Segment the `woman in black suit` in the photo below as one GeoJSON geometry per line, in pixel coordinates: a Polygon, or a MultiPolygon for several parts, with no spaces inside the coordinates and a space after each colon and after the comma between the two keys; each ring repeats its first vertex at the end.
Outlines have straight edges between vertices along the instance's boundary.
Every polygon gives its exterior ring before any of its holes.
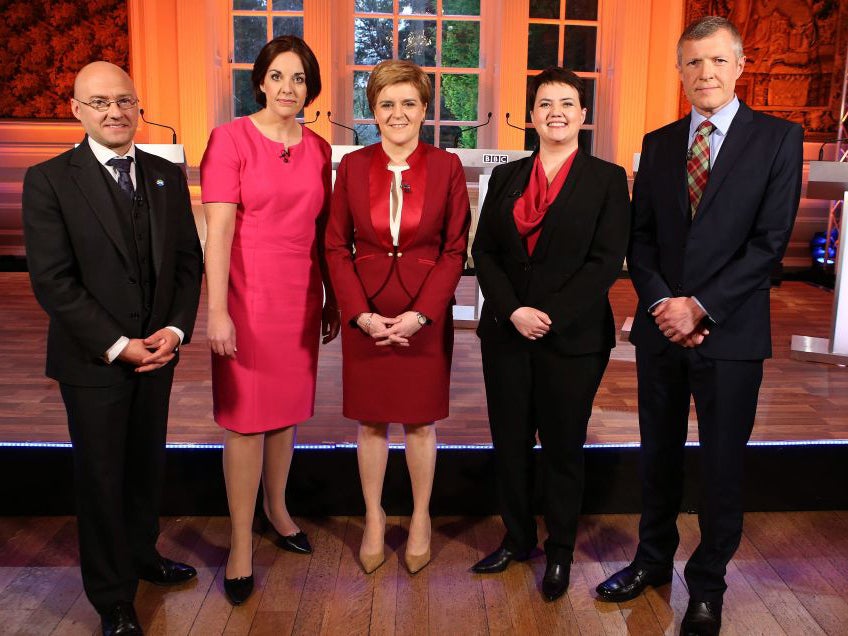
{"type": "Polygon", "coordinates": [[[477,333],[480,338],[491,431],[499,483],[499,504],[507,533],[500,548],[473,566],[474,573],[501,573],[512,560],[525,560],[537,544],[536,525],[532,512],[533,450],[537,431],[541,445],[545,521],[549,535],[544,545],[548,562],[541,589],[546,600],[555,600],[567,590],[584,480],[583,450],[592,404],[614,344],[614,323],[607,292],[621,270],[629,235],[629,200],[625,170],[621,167],[590,156],[578,148],[578,134],[586,116],[583,81],[572,72],[561,68],[549,68],[533,78],[528,89],[528,105],[539,140],[539,151],[524,159],[497,167],[492,175],[472,250],[479,281],[485,299],[477,333]]]}

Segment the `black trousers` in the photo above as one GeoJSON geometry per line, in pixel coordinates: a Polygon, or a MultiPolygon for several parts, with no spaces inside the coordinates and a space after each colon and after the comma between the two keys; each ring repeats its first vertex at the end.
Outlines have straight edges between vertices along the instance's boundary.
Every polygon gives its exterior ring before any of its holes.
{"type": "Polygon", "coordinates": [[[537,545],[537,531],[532,509],[534,482],[533,450],[537,431],[542,449],[542,485],[544,513],[548,534],[545,549],[548,559],[566,564],[570,563],[574,547],[584,484],[584,444],[593,401],[609,359],[610,350],[588,355],[566,356],[554,351],[542,341],[525,343],[517,340],[490,342],[484,339],[481,346],[488,410],[497,471],[499,508],[506,530],[504,546],[514,551],[529,551],[537,545]]]}
{"type": "Polygon", "coordinates": [[[744,452],[754,424],[759,389],[763,371],[763,361],[718,360],[705,358],[696,350],[674,346],[659,354],[652,354],[636,347],[641,448],[643,503],[636,562],[650,568],[671,568],[679,540],[676,522],[682,500],[684,448],[687,435],[690,394],[694,399],[698,420],[700,476],[699,521],[701,541],[686,565],[685,575],[691,599],[720,602],[727,587],[724,580],[726,567],[741,541],[743,518],[742,493],[744,452]]]}
{"type": "Polygon", "coordinates": [[[157,557],[156,544],[159,532],[158,518],[164,474],[166,428],[174,365],[172,363],[152,374],[137,374],[118,385],[103,387],[83,387],[60,383],[61,393],[66,407],[73,452],[81,567],[84,589],[92,605],[101,613],[117,602],[133,601],[138,583],[137,567],[154,562],[157,557]]]}

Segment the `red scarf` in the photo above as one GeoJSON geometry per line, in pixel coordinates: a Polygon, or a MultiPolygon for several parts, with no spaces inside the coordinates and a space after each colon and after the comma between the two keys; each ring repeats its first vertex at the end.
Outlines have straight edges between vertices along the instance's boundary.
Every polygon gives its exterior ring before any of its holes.
{"type": "Polygon", "coordinates": [[[575,150],[565,161],[549,186],[545,171],[537,154],[528,185],[521,197],[516,200],[513,209],[514,218],[517,229],[525,244],[528,255],[532,255],[541,233],[542,223],[549,207],[557,197],[567,177],[577,151],[575,150]]]}

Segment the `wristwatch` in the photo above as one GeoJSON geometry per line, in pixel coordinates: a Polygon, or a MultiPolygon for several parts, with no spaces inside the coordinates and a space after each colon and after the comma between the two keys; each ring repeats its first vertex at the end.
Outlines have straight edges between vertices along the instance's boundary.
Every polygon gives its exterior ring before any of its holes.
{"type": "Polygon", "coordinates": [[[419,325],[424,326],[429,322],[429,320],[426,316],[419,312],[416,312],[416,314],[419,325]]]}

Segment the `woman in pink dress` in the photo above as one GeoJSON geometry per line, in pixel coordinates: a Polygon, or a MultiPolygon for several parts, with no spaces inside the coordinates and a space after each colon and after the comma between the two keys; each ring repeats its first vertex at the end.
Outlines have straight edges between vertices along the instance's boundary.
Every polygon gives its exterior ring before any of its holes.
{"type": "Polygon", "coordinates": [[[265,44],[255,62],[251,76],[256,100],[263,108],[258,112],[214,129],[201,164],[202,197],[207,224],[206,267],[208,298],[208,337],[212,353],[214,418],[225,431],[223,465],[231,522],[231,546],[225,574],[225,592],[232,603],[241,604],[252,592],[252,521],[260,478],[263,484],[265,514],[277,533],[277,545],[292,552],[311,553],[310,543],[286,510],[285,490],[297,425],[313,416],[319,329],[327,343],[338,334],[339,321],[332,289],[328,286],[322,315],[323,281],[327,281],[323,255],[323,229],[329,209],[330,183],[330,148],[326,141],[298,123],[295,116],[318,96],[321,86],[318,64],[311,50],[299,37],[281,36],[265,44]]]}

